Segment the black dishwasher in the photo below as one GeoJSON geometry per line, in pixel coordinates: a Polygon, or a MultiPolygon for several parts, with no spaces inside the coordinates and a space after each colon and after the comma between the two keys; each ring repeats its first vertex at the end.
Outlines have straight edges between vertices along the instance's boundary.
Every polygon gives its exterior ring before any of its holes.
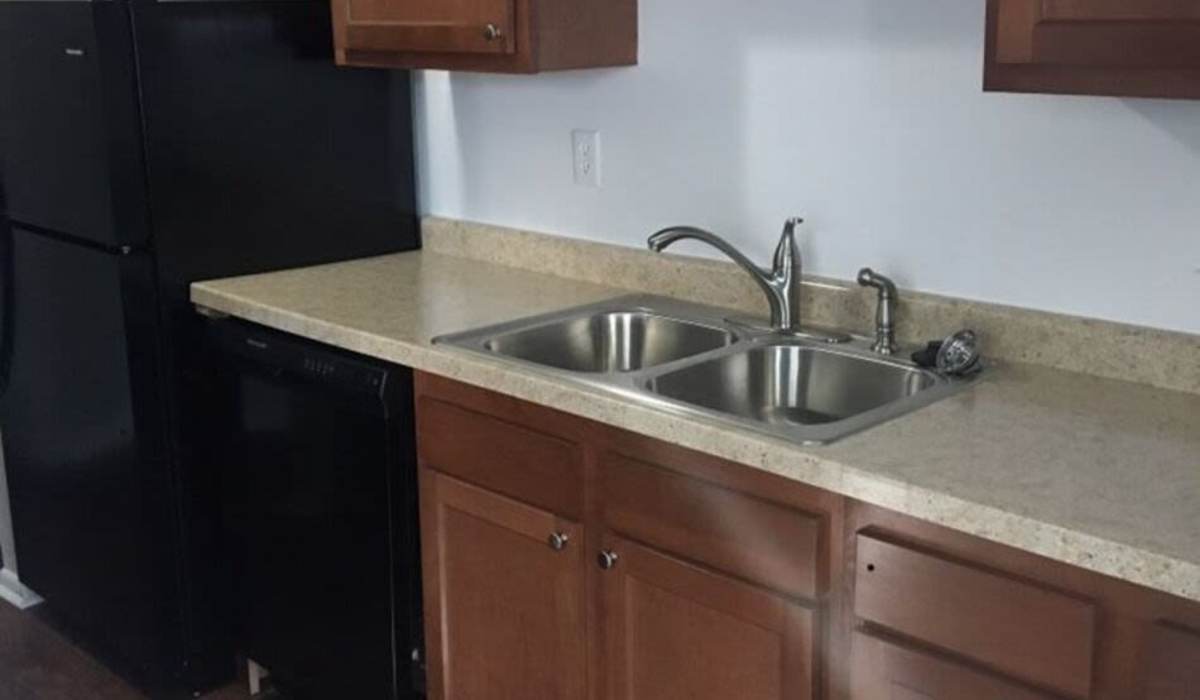
{"type": "Polygon", "coordinates": [[[214,444],[207,446],[222,472],[227,531],[234,562],[234,615],[245,655],[268,670],[279,688],[296,698],[418,698],[423,685],[417,499],[411,370],[231,319],[214,319],[208,325],[208,339],[219,364],[217,388],[208,387],[214,444]]]}

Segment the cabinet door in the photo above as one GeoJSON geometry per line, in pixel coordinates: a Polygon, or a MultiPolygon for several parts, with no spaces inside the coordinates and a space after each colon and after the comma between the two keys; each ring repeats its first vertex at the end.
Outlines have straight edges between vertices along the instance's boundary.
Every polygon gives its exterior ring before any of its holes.
{"type": "Polygon", "coordinates": [[[1054,700],[1049,696],[1031,691],[996,676],[977,671],[948,659],[917,651],[859,632],[854,636],[851,669],[851,700],[1054,700]]]}
{"type": "Polygon", "coordinates": [[[1200,636],[1176,627],[1165,625],[1157,625],[1152,632],[1144,666],[1143,695],[1144,700],[1187,700],[1195,698],[1200,686],[1200,636]]]}
{"type": "Polygon", "coordinates": [[[602,585],[607,656],[604,676],[609,700],[784,700],[802,700],[814,697],[814,623],[812,611],[787,598],[680,561],[613,536],[604,537],[602,585]]]}
{"type": "Polygon", "coordinates": [[[585,653],[583,535],[581,526],[543,511],[425,469],[421,474],[421,509],[430,697],[434,700],[526,700],[533,698],[580,700],[585,697],[585,653]]]}
{"type": "Polygon", "coordinates": [[[989,19],[987,88],[1027,91],[1200,98],[1200,4],[1190,0],[989,0],[989,19]]]}
{"type": "Polygon", "coordinates": [[[333,0],[335,27],[342,37],[337,46],[345,50],[374,52],[420,52],[482,54],[512,54],[516,49],[514,0],[333,0]]]}

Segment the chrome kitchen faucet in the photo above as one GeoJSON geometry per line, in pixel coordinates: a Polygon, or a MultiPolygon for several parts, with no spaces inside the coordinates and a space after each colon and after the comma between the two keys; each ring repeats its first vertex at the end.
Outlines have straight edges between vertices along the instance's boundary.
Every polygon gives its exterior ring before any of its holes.
{"type": "Polygon", "coordinates": [[[722,252],[752,276],[767,297],[770,308],[770,322],[773,329],[779,332],[793,334],[801,334],[800,310],[802,261],[800,249],[795,239],[795,228],[804,221],[800,218],[792,218],[787,220],[774,255],[773,268],[769,270],[760,267],[718,235],[696,227],[678,226],[664,229],[650,236],[647,243],[651,251],[660,252],[678,241],[690,239],[706,243],[722,252]]]}

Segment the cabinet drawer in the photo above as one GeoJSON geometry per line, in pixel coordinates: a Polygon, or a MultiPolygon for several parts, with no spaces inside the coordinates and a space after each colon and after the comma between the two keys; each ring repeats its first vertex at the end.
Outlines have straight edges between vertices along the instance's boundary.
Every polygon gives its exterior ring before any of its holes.
{"type": "Polygon", "coordinates": [[[999,677],[975,670],[946,658],[920,652],[859,632],[854,635],[851,668],[851,700],[1054,700],[1051,696],[1038,693],[1018,686],[999,677]]]}
{"type": "Polygon", "coordinates": [[[858,534],[854,609],[859,618],[973,659],[997,671],[1080,698],[1088,697],[1091,690],[1096,610],[1091,603],[1000,574],[903,547],[865,533],[858,534]]]}
{"type": "Polygon", "coordinates": [[[821,593],[819,565],[823,522],[820,516],[804,513],[610,452],[603,457],[600,471],[604,520],[607,527],[658,548],[794,596],[812,599],[821,593]]]}
{"type": "Polygon", "coordinates": [[[1144,666],[1143,695],[1144,700],[1193,700],[1200,688],[1200,635],[1172,626],[1160,624],[1153,629],[1147,649],[1144,666]]]}
{"type": "Polygon", "coordinates": [[[471,410],[427,396],[419,399],[417,415],[419,457],[425,466],[558,514],[578,519],[582,517],[583,480],[581,450],[577,443],[487,414],[471,410]]]}

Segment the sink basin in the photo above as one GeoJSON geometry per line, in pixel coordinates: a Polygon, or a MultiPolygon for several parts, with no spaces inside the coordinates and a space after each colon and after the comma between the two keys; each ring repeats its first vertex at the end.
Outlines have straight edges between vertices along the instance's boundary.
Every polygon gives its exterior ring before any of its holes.
{"type": "Polygon", "coordinates": [[[614,311],[564,319],[536,327],[498,335],[484,342],[483,347],[489,352],[563,370],[585,373],[619,373],[635,371],[664,364],[727,346],[736,341],[736,336],[727,330],[641,311],[618,312],[614,311]]]}
{"type": "Polygon", "coordinates": [[[849,353],[790,343],[758,346],[665,373],[648,381],[645,389],[661,397],[768,425],[817,426],[841,422],[907,399],[938,384],[938,376],[914,367],[849,353]]]}
{"type": "Polygon", "coordinates": [[[659,297],[639,295],[614,299],[436,338],[434,342],[496,357],[534,364],[561,374],[566,379],[681,415],[716,419],[792,441],[812,445],[829,443],[934,403],[967,387],[972,380],[944,376],[918,367],[902,358],[876,355],[871,339],[847,335],[784,335],[750,321],[730,320],[738,313],[659,297]]]}

